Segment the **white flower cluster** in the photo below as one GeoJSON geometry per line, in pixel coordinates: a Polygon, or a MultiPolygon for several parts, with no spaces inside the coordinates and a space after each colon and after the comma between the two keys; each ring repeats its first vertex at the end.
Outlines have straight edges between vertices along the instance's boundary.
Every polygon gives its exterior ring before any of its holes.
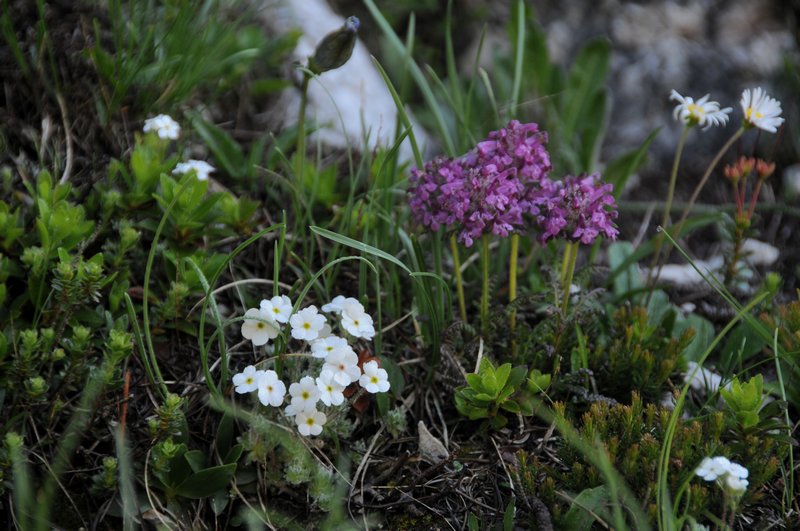
{"type": "Polygon", "coordinates": [[[161,114],[152,118],[146,119],[144,124],[143,131],[146,133],[151,132],[155,132],[159,138],[175,140],[179,137],[181,131],[181,127],[174,119],[167,115],[161,114]]]}
{"type": "MultiPolygon", "coordinates": [[[[774,134],[785,119],[780,117],[782,111],[780,102],[769,96],[759,87],[752,90],[748,89],[744,90],[740,99],[740,103],[744,116],[744,126],[749,127],[756,127],[774,134]]],[[[690,97],[684,97],[673,89],[669,99],[680,102],[676,106],[673,113],[674,118],[688,125],[699,125],[706,129],[711,126],[726,125],[728,118],[727,114],[732,113],[732,108],[728,107],[721,110],[718,102],[710,101],[708,94],[696,101],[690,97]]]]}
{"type": "Polygon", "coordinates": [[[172,171],[173,174],[184,174],[192,172],[195,172],[197,179],[202,181],[207,180],[210,174],[215,171],[215,167],[204,161],[191,159],[185,162],[178,163],[172,171]]]}
{"type": "MultiPolygon", "coordinates": [[[[326,406],[338,406],[344,403],[344,390],[356,382],[369,393],[387,392],[390,387],[386,370],[380,368],[377,361],[369,361],[359,367],[358,356],[345,338],[334,335],[325,318],[313,304],[293,314],[291,300],[284,295],[262,300],[259,307],[248,309],[245,313],[241,331],[244,338],[251,340],[255,346],[263,346],[280,335],[283,325],[288,323],[291,328],[291,337],[306,342],[310,348],[310,356],[324,361],[318,377],[305,376],[288,387],[290,397],[284,412],[295,419],[299,433],[305,436],[319,435],[328,417],[317,409],[317,403],[321,401],[326,406]]],[[[257,391],[259,400],[265,406],[279,407],[283,404],[286,394],[286,387],[273,370],[258,370],[252,365],[232,377],[236,392],[242,394],[257,391]]],[[[372,318],[357,299],[338,296],[331,302],[322,307],[323,312],[340,316],[340,328],[353,338],[372,339],[375,333],[372,318]]]]}
{"type": "Polygon", "coordinates": [[[722,487],[727,489],[734,494],[738,495],[744,492],[749,484],[747,479],[749,472],[745,467],[722,456],[717,456],[712,458],[706,457],[701,462],[695,473],[706,481],[717,481],[722,487]]]}

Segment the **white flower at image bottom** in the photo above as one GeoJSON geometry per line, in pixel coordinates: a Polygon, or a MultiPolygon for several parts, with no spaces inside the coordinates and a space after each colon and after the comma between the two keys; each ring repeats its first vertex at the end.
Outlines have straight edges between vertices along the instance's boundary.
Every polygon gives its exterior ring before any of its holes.
{"type": "Polygon", "coordinates": [[[307,411],[301,411],[296,415],[295,420],[300,434],[306,436],[315,436],[320,434],[324,425],[327,421],[327,418],[325,414],[314,409],[307,411]]]}
{"type": "Polygon", "coordinates": [[[280,323],[287,323],[291,317],[292,311],[292,304],[290,299],[284,295],[276,296],[268,300],[262,300],[260,304],[260,309],[270,315],[271,315],[274,320],[280,323]]]}
{"type": "Polygon", "coordinates": [[[292,328],[291,333],[293,338],[310,342],[318,338],[326,322],[325,317],[319,314],[317,308],[312,305],[303,309],[291,316],[289,322],[292,328]]]}
{"type": "Polygon", "coordinates": [[[268,406],[279,407],[283,402],[286,391],[285,385],[278,377],[277,373],[272,370],[262,371],[257,383],[259,400],[263,405],[268,406]]]}
{"type": "Polygon", "coordinates": [[[379,367],[377,362],[373,360],[363,364],[363,373],[359,380],[359,384],[370,393],[386,392],[391,388],[388,380],[388,374],[386,370],[379,367]]]}
{"type": "Polygon", "coordinates": [[[269,315],[257,308],[251,308],[246,311],[244,315],[244,320],[241,328],[241,332],[243,337],[252,341],[253,345],[258,346],[265,345],[269,340],[277,337],[280,331],[279,325],[269,315]]]}
{"type": "Polygon", "coordinates": [[[721,110],[718,102],[712,101],[708,101],[709,95],[707,94],[695,102],[692,97],[685,97],[681,95],[673,89],[669,99],[680,102],[675,108],[673,113],[674,119],[679,120],[688,125],[700,125],[704,130],[712,126],[723,125],[727,123],[728,118],[727,114],[732,112],[732,108],[728,107],[721,110]]]}
{"type": "Polygon", "coordinates": [[[233,383],[235,386],[235,392],[241,394],[249,393],[256,390],[258,386],[258,379],[264,371],[258,371],[253,365],[245,367],[245,368],[242,372],[234,375],[232,379],[233,383]]]}
{"type": "Polygon", "coordinates": [[[752,90],[748,89],[744,89],[740,102],[744,115],[744,119],[747,124],[769,132],[775,133],[784,120],[780,116],[782,112],[781,103],[777,100],[768,96],[765,92],[759,87],[752,90]]]}
{"type": "Polygon", "coordinates": [[[179,137],[181,129],[178,123],[168,115],[161,114],[145,120],[143,130],[145,133],[154,132],[162,139],[170,139],[174,140],[179,137]]]}
{"type": "Polygon", "coordinates": [[[310,411],[315,409],[316,404],[320,397],[320,392],[314,380],[311,376],[305,376],[298,382],[292,383],[289,388],[289,393],[291,396],[291,402],[285,409],[286,414],[290,416],[298,414],[303,411],[310,411]]]}
{"type": "Polygon", "coordinates": [[[206,162],[198,160],[190,160],[177,164],[172,171],[173,174],[185,174],[194,171],[198,180],[204,181],[208,179],[210,173],[214,172],[215,168],[206,162]]]}

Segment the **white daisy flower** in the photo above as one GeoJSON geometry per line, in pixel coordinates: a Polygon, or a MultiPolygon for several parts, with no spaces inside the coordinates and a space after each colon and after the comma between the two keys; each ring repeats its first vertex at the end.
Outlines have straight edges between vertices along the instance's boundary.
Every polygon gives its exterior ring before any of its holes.
{"type": "Polygon", "coordinates": [[[262,300],[260,304],[260,309],[272,316],[274,320],[280,323],[287,323],[292,313],[292,304],[290,299],[284,295],[276,296],[268,300],[262,300]]]}
{"type": "Polygon", "coordinates": [[[258,385],[257,386],[258,379],[263,371],[256,370],[254,366],[251,365],[246,367],[242,372],[234,375],[232,379],[233,383],[235,386],[235,392],[241,394],[249,393],[257,389],[258,385]]]}
{"type": "Polygon", "coordinates": [[[363,375],[360,376],[359,383],[366,390],[371,393],[385,392],[389,390],[390,386],[388,379],[388,374],[386,370],[379,367],[377,362],[373,360],[363,364],[363,375]]]}
{"type": "Polygon", "coordinates": [[[145,120],[143,131],[146,133],[153,131],[160,137],[158,138],[175,140],[179,137],[181,129],[178,123],[168,115],[161,114],[145,120]]]}
{"type": "Polygon", "coordinates": [[[277,373],[272,370],[262,371],[257,383],[258,389],[258,397],[261,403],[266,406],[269,405],[275,407],[282,405],[286,392],[285,384],[279,379],[277,373]]]}
{"type": "Polygon", "coordinates": [[[269,340],[277,337],[280,331],[278,324],[267,314],[256,308],[251,308],[246,311],[241,329],[243,337],[252,341],[253,345],[258,346],[265,345],[269,340]]]}
{"type": "Polygon", "coordinates": [[[292,337],[310,342],[318,338],[326,322],[324,316],[319,314],[317,308],[312,305],[298,312],[291,316],[289,322],[292,328],[292,337]]]}
{"type": "Polygon", "coordinates": [[[712,101],[708,101],[709,94],[707,94],[695,102],[692,97],[684,97],[674,90],[672,90],[669,99],[680,102],[675,108],[673,113],[674,119],[679,120],[690,126],[699,125],[705,129],[712,126],[725,125],[728,119],[728,114],[732,112],[732,108],[728,107],[721,110],[718,102],[712,101]]]}
{"type": "Polygon", "coordinates": [[[752,90],[746,89],[743,91],[740,103],[744,113],[744,122],[751,127],[756,127],[769,132],[775,133],[784,120],[780,116],[782,112],[781,103],[777,100],[768,96],[765,92],[759,87],[752,90]]]}
{"type": "Polygon", "coordinates": [[[173,174],[184,174],[192,172],[195,172],[197,179],[203,181],[207,180],[210,174],[215,171],[215,168],[206,162],[192,159],[185,162],[179,163],[176,166],[172,171],[173,174]]]}
{"type": "Polygon", "coordinates": [[[298,432],[304,436],[314,436],[318,435],[322,432],[322,428],[328,420],[325,414],[314,409],[308,411],[302,411],[297,413],[295,420],[298,427],[298,432]]]}
{"type": "Polygon", "coordinates": [[[326,406],[334,406],[341,405],[344,401],[343,391],[345,387],[332,379],[332,372],[325,371],[315,380],[320,393],[320,399],[326,406]]]}

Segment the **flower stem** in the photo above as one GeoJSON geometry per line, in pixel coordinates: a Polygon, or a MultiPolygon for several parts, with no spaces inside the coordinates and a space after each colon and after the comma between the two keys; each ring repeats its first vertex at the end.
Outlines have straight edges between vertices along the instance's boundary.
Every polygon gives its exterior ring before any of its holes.
{"type": "MultiPolygon", "coordinates": [[[[672,203],[673,202],[678,170],[683,151],[691,126],[687,124],[683,130],[675,154],[671,171],[666,201],[661,223],[661,227],[666,227],[669,221],[669,216],[672,203]]],[[[664,240],[664,233],[659,233],[655,243],[655,247],[648,274],[647,285],[650,286],[653,280],[653,272],[658,264],[664,240]]]]}
{"type": "Polygon", "coordinates": [[[454,265],[454,273],[456,281],[457,295],[459,306],[459,314],[462,321],[466,322],[466,310],[463,286],[463,281],[461,271],[461,263],[455,233],[450,235],[450,244],[454,265]]]}
{"type": "MultiPolygon", "coordinates": [[[[519,248],[519,234],[515,233],[511,235],[511,244],[509,268],[509,303],[513,303],[517,296],[517,272],[519,248]]],[[[510,328],[512,333],[514,333],[516,321],[516,310],[512,309],[510,316],[510,328]]]]}
{"type": "Polygon", "coordinates": [[[485,333],[487,328],[489,301],[489,240],[488,235],[483,235],[482,238],[481,257],[482,261],[482,291],[480,311],[480,315],[482,331],[485,333]]]}
{"type": "MultiPolygon", "coordinates": [[[[683,211],[678,223],[670,227],[670,233],[675,240],[680,236],[681,229],[707,181],[724,154],[729,150],[736,140],[741,137],[745,130],[744,124],[731,137],[719,151],[707,168],[705,173],[696,187],[686,206],[683,211]]],[[[664,251],[665,259],[659,262],[658,268],[654,278],[658,278],[671,245],[667,245],[667,247],[664,251]]]]}
{"type": "Polygon", "coordinates": [[[571,290],[572,281],[578,253],[578,242],[567,242],[564,251],[565,255],[562,264],[561,279],[563,287],[563,292],[561,304],[562,313],[566,316],[571,290]]]}
{"type": "Polygon", "coordinates": [[[308,88],[310,76],[304,72],[301,88],[301,98],[297,123],[297,138],[295,158],[295,178],[299,180],[303,179],[304,164],[305,158],[305,116],[307,101],[308,88]]]}

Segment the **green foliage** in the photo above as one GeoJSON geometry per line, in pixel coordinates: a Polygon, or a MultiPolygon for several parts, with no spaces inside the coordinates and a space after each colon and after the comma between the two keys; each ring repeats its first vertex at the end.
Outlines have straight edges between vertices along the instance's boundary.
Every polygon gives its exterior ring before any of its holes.
{"type": "MultiPolygon", "coordinates": [[[[712,412],[707,416],[693,420],[680,420],[675,434],[669,468],[669,488],[675,501],[678,492],[688,488],[688,496],[680,498],[682,510],[700,520],[722,507],[724,499],[722,490],[695,477],[694,470],[705,456],[726,455],[736,462],[746,463],[750,473],[750,482],[743,504],[758,502],[764,494],[758,488],[775,475],[783,450],[775,438],[763,433],[747,439],[747,443],[759,449],[747,451],[734,433],[726,430],[726,421],[723,412],[712,412]]],[[[630,405],[610,405],[606,402],[596,402],[574,423],[582,439],[607,452],[613,464],[639,501],[646,507],[649,518],[654,522],[658,509],[655,503],[655,487],[658,459],[670,411],[642,401],[639,395],[635,393],[630,396],[630,405]]],[[[609,497],[601,471],[587,462],[586,457],[570,444],[558,445],[558,461],[567,465],[563,467],[542,461],[537,455],[520,452],[518,473],[527,492],[539,498],[549,507],[557,528],[586,528],[578,522],[589,523],[606,514],[609,497]],[[572,493],[567,497],[558,495],[559,490],[572,493]]],[[[565,404],[556,402],[554,409],[564,420],[565,404]]]]}
{"type": "Polygon", "coordinates": [[[599,389],[603,389],[603,394],[620,401],[626,400],[632,391],[638,392],[646,402],[658,402],[666,388],[667,379],[686,367],[682,354],[692,341],[694,334],[693,329],[687,328],[677,337],[673,337],[671,319],[675,314],[668,314],[659,324],[652,324],[646,310],[640,307],[628,308],[623,306],[615,311],[611,318],[610,329],[606,340],[601,342],[589,353],[589,368],[593,373],[599,389]]]}
{"type": "Polygon", "coordinates": [[[720,393],[725,403],[740,425],[744,428],[749,428],[758,424],[759,420],[759,415],[763,402],[763,376],[760,373],[745,383],[741,383],[738,378],[734,378],[729,387],[720,389],[720,393]]]}
{"type": "MultiPolygon", "coordinates": [[[[484,419],[488,426],[495,429],[502,428],[508,421],[506,414],[520,414],[529,416],[534,414],[534,403],[531,399],[531,395],[526,392],[529,388],[537,386],[529,380],[527,386],[521,385],[526,382],[527,368],[523,366],[514,367],[509,363],[503,364],[496,368],[488,358],[484,357],[481,361],[478,372],[467,375],[467,384],[457,389],[455,395],[455,404],[459,412],[471,420],[484,419]]],[[[536,379],[536,383],[544,383],[542,376],[538,375],[536,379]]]]}

